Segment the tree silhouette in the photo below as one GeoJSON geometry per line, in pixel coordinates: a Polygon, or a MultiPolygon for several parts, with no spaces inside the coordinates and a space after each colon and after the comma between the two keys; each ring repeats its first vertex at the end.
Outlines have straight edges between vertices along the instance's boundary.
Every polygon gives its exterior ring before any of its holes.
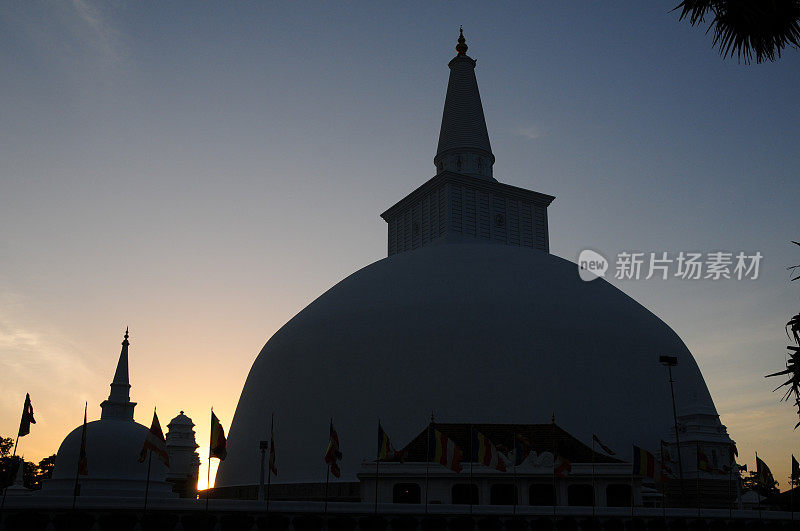
{"type": "MultiPolygon", "coordinates": [[[[787,269],[793,273],[790,274],[794,274],[794,272],[798,269],[800,269],[800,264],[797,265],[788,267],[787,269]]],[[[798,275],[791,279],[791,281],[797,280],[800,279],[800,275],[798,275]]],[[[800,246],[800,242],[794,241],[791,242],[794,243],[794,244],[800,246]]]]}
{"type": "Polygon", "coordinates": [[[0,436],[0,458],[8,456],[14,443],[13,438],[6,438],[0,436]]]}
{"type": "MultiPolygon", "coordinates": [[[[41,488],[43,480],[51,478],[55,463],[56,455],[52,455],[41,460],[38,465],[32,462],[24,461],[23,476],[23,483],[25,487],[36,490],[41,488]]],[[[0,489],[11,485],[14,481],[17,469],[21,460],[19,456],[11,457],[11,451],[14,442],[12,438],[7,438],[0,436],[0,489]]]]}
{"type": "Polygon", "coordinates": [[[741,61],[748,65],[754,56],[757,63],[761,63],[766,60],[774,61],[781,56],[781,51],[788,46],[798,47],[800,40],[800,0],[684,0],[673,10],[681,10],[679,20],[688,19],[692,26],[705,22],[706,17],[711,17],[707,32],[713,31],[712,47],[717,46],[723,58],[736,56],[741,61]]]}
{"type": "Polygon", "coordinates": [[[51,478],[55,463],[56,454],[44,458],[30,471],[32,472],[30,480],[29,488],[37,490],[41,488],[43,480],[51,478]]]}
{"type": "MultiPolygon", "coordinates": [[[[781,400],[787,402],[790,396],[794,396],[795,400],[795,404],[798,409],[798,415],[800,418],[800,312],[792,317],[785,325],[785,329],[788,337],[795,342],[795,346],[791,345],[786,347],[790,352],[789,357],[786,363],[786,369],[766,376],[770,377],[782,375],[788,375],[789,379],[774,390],[775,391],[785,386],[789,386],[781,400]]],[[[793,273],[799,266],[792,266],[788,268],[793,273]]],[[[796,276],[790,280],[797,280],[800,276],[796,276]]],[[[792,243],[800,246],[800,243],[793,241],[792,243]]],[[[800,421],[795,426],[795,430],[800,425],[800,421]]]]}
{"type": "Polygon", "coordinates": [[[752,490],[763,496],[768,496],[780,493],[778,487],[779,483],[773,479],[773,485],[761,485],[758,480],[757,475],[757,471],[754,470],[749,472],[746,476],[742,477],[742,486],[745,491],[752,490]]]}
{"type": "MultiPolygon", "coordinates": [[[[770,377],[782,375],[789,375],[789,379],[774,390],[775,391],[785,386],[789,386],[782,398],[781,401],[787,401],[792,394],[795,398],[795,404],[798,408],[798,416],[800,416],[800,346],[786,346],[791,352],[786,363],[786,369],[782,371],[767,375],[766,377],[770,377]]],[[[787,327],[794,321],[800,323],[800,313],[792,318],[791,322],[787,323],[787,327]]],[[[800,421],[795,425],[795,429],[800,425],[800,421]]]]}

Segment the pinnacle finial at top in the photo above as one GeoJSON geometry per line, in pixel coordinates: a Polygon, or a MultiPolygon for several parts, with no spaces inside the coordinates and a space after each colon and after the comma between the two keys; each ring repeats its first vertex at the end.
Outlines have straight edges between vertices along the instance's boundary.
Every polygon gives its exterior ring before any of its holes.
{"type": "Polygon", "coordinates": [[[466,55],[468,47],[465,43],[465,39],[463,35],[463,27],[461,24],[459,29],[460,33],[458,40],[458,44],[456,48],[458,55],[466,55]]]}
{"type": "Polygon", "coordinates": [[[129,329],[127,325],[126,328],[124,336],[124,342],[122,343],[128,343],[129,333],[129,329]]]}

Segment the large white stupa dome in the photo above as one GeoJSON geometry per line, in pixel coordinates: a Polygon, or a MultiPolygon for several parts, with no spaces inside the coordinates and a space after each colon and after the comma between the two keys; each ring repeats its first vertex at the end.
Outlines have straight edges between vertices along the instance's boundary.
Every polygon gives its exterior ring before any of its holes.
{"type": "Polygon", "coordinates": [[[668,379],[657,358],[664,353],[679,357],[674,373],[678,411],[716,413],[700,371],[683,342],[664,322],[605,280],[581,281],[575,264],[542,251],[491,244],[454,244],[433,246],[391,256],[366,267],[343,280],[305,308],[274,335],[259,354],[247,378],[230,431],[228,454],[217,476],[217,485],[253,484],[258,482],[259,440],[267,439],[269,415],[275,411],[279,481],[324,481],[328,422],[332,416],[341,441],[344,478],[354,478],[362,459],[375,457],[378,418],[399,447],[423,430],[432,411],[443,422],[546,423],[554,415],[559,425],[583,441],[590,441],[593,432],[625,457],[632,443],[654,449],[669,432],[673,422],[668,379]]]}
{"type": "Polygon", "coordinates": [[[587,443],[595,432],[623,458],[630,457],[632,443],[655,452],[674,424],[667,370],[658,362],[661,354],[678,357],[673,371],[678,415],[700,415],[713,425],[711,431],[728,441],[696,362],[677,334],[655,315],[603,279],[582,281],[576,264],[549,254],[547,209],[554,197],[497,182],[492,172],[494,162],[474,72],[475,61],[467,56],[463,36],[452,60],[435,167],[437,174],[381,215],[388,225],[388,257],[357,271],[320,296],[275,333],[256,358],[245,383],[230,430],[227,459],[220,465],[216,480],[218,487],[258,483],[259,441],[268,439],[270,414],[274,413],[279,482],[324,481],[329,419],[333,419],[341,443],[343,479],[355,480],[363,459],[375,459],[378,419],[399,449],[426,427],[432,411],[441,422],[508,423],[532,424],[554,420],[568,432],[587,443]]]}

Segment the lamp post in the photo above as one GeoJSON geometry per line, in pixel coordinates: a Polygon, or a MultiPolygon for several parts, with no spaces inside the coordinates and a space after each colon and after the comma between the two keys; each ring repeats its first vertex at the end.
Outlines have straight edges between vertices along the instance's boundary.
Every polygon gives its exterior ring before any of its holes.
{"type": "Polygon", "coordinates": [[[672,403],[675,435],[677,448],[679,472],[681,497],[681,501],[685,503],[684,477],[683,472],[681,452],[681,447],[680,443],[674,389],[674,382],[672,374],[672,367],[677,366],[678,360],[676,356],[663,355],[659,357],[659,362],[668,368],[672,403]]]}

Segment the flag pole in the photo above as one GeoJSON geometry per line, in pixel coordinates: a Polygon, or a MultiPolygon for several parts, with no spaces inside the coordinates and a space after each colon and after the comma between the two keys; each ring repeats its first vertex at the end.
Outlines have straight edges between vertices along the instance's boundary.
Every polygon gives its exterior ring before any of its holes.
{"type": "Polygon", "coordinates": [[[326,481],[325,488],[324,507],[324,511],[325,515],[327,513],[328,497],[328,491],[330,471],[331,466],[329,462],[326,466],[326,481]]]}
{"type": "Polygon", "coordinates": [[[262,440],[259,445],[260,453],[260,465],[259,486],[257,494],[257,498],[259,501],[265,498],[264,486],[265,484],[264,478],[265,470],[265,460],[267,448],[262,440]]]}
{"type": "MultiPolygon", "coordinates": [[[[272,470],[268,466],[267,477],[266,504],[266,511],[269,512],[270,496],[270,489],[272,470]]],[[[270,453],[273,454],[274,452],[274,411],[271,416],[270,435],[270,453]]]]}
{"type": "Polygon", "coordinates": [[[472,495],[473,479],[473,468],[474,452],[473,447],[474,427],[471,423],[469,426],[469,445],[469,487],[468,491],[469,495],[469,509],[471,515],[473,511],[473,499],[472,495]]]}
{"type": "Polygon", "coordinates": [[[701,514],[701,506],[702,502],[701,497],[701,481],[700,474],[701,472],[699,464],[700,464],[700,445],[699,441],[696,441],[696,458],[697,478],[696,487],[697,491],[698,519],[701,514]]]}
{"type": "Polygon", "coordinates": [[[19,439],[19,433],[16,437],[15,443],[13,451],[12,458],[17,456],[16,455],[17,447],[19,439]]]}
{"type": "MultiPolygon", "coordinates": [[[[79,486],[80,463],[81,459],[80,452],[79,450],[78,460],[76,464],[76,472],[74,485],[73,492],[73,498],[72,509],[75,510],[76,506],[76,499],[78,494],[79,486]]],[[[88,405],[88,402],[85,402],[84,422],[83,431],[83,435],[85,435],[86,425],[86,417],[88,405]]]]}
{"type": "MultiPolygon", "coordinates": [[[[733,467],[736,466],[735,459],[729,468],[729,479],[728,486],[729,508],[729,525],[732,521],[733,501],[731,490],[732,477],[733,467]]],[[[733,457],[732,455],[731,453],[731,457],[733,457]]]]}
{"type": "Polygon", "coordinates": [[[147,473],[146,484],[145,494],[144,501],[144,511],[146,514],[147,508],[148,497],[149,489],[150,476],[151,468],[152,454],[152,450],[149,450],[147,473]]]}
{"type": "MultiPolygon", "coordinates": [[[[212,424],[209,436],[208,466],[207,473],[207,483],[206,496],[205,511],[207,516],[209,506],[210,486],[210,479],[211,457],[211,447],[213,443],[213,426],[212,424]]],[[[212,405],[211,410],[212,420],[213,418],[213,407],[212,405]]]]}
{"type": "Polygon", "coordinates": [[[662,482],[662,513],[664,520],[665,530],[667,527],[666,509],[667,501],[667,482],[670,479],[665,473],[664,444],[663,439],[660,443],[660,474],[662,482]],[[663,480],[667,479],[667,481],[663,481],[663,480]]]}
{"type": "MultiPolygon", "coordinates": [[[[382,438],[379,438],[376,458],[375,491],[374,493],[375,497],[374,509],[374,513],[377,514],[378,510],[378,494],[379,472],[379,468],[380,454],[382,442],[382,438]]],[[[380,417],[378,420],[379,434],[380,434],[382,430],[380,421],[380,417]]]]}
{"type": "Polygon", "coordinates": [[[634,515],[634,500],[635,496],[634,481],[634,471],[632,466],[631,470],[631,474],[630,478],[631,484],[631,492],[630,501],[631,517],[635,516],[634,515]]]}
{"type": "Polygon", "coordinates": [[[737,463],[736,468],[736,477],[737,479],[736,484],[737,494],[736,492],[737,507],[738,511],[743,509],[742,498],[742,480],[741,476],[742,468],[741,469],[737,463]]]}
{"type": "Polygon", "coordinates": [[[596,517],[595,502],[596,495],[594,491],[598,487],[595,487],[594,466],[595,457],[594,456],[594,432],[592,435],[592,521],[596,517]]]}
{"type": "Polygon", "coordinates": [[[556,461],[557,447],[555,435],[555,416],[554,411],[551,418],[551,432],[553,447],[552,474],[553,496],[553,529],[557,528],[556,527],[556,520],[557,516],[556,509],[557,498],[556,485],[556,461]]]}
{"type": "MultiPolygon", "coordinates": [[[[554,522],[557,515],[556,514],[557,493],[556,490],[556,459],[555,448],[554,448],[552,468],[552,476],[553,498],[553,512],[554,522]]],[[[553,527],[555,528],[555,522],[553,527]]]]}
{"type": "MultiPolygon", "coordinates": [[[[518,492],[517,469],[517,456],[515,455],[513,466],[513,473],[514,491],[515,495],[512,515],[516,515],[519,494],[518,492]]],[[[514,431],[512,443],[516,451],[516,439],[517,435],[514,431]]],[[[502,458],[498,455],[498,460],[502,458]]]]}
{"type": "MultiPolygon", "coordinates": [[[[761,467],[758,466],[758,460],[757,451],[755,451],[756,465],[756,484],[760,484],[760,476],[759,472],[761,467]]],[[[756,491],[758,502],[759,518],[760,520],[762,516],[761,511],[761,495],[756,491]]]]}
{"type": "Polygon", "coordinates": [[[425,488],[425,514],[429,513],[428,512],[428,502],[429,494],[428,496],[429,486],[429,471],[430,463],[431,431],[434,421],[434,414],[435,413],[431,412],[431,419],[428,428],[428,435],[426,443],[427,450],[426,451],[426,465],[425,488]]]}
{"type": "Polygon", "coordinates": [[[378,494],[379,472],[379,466],[380,458],[376,458],[376,464],[375,487],[375,496],[374,513],[377,514],[378,510],[378,494]]]}
{"type": "MultiPolygon", "coordinates": [[[[326,461],[326,480],[324,498],[324,513],[327,513],[328,500],[329,490],[329,480],[330,472],[332,464],[336,463],[337,458],[334,451],[333,459],[333,463],[331,463],[326,461]]],[[[331,431],[333,431],[333,421],[331,416],[330,425],[331,431]]],[[[329,434],[329,446],[331,443],[331,434],[329,434]]],[[[337,450],[338,448],[338,434],[337,436],[337,450]]]]}
{"type": "MultiPolygon", "coordinates": [[[[148,497],[149,491],[149,487],[151,467],[152,453],[152,449],[148,449],[148,460],[146,482],[145,488],[144,505],[144,511],[146,514],[147,508],[148,497]]],[[[154,418],[156,415],[156,409],[154,406],[154,418]]]]}

